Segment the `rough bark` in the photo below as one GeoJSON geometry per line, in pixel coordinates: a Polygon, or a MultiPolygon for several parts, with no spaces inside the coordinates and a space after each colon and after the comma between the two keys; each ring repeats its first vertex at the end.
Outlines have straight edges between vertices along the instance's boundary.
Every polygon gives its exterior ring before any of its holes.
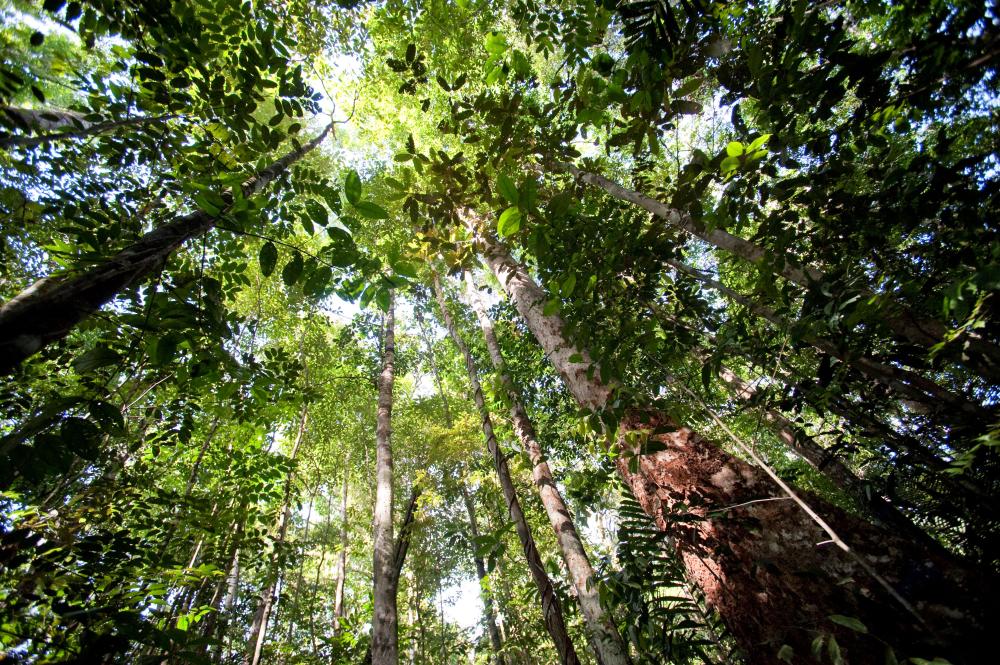
{"type": "MultiPolygon", "coordinates": [[[[184,243],[211,230],[232,205],[233,197],[228,193],[222,197],[227,201],[225,208],[215,215],[199,210],[179,217],[150,231],[112,257],[91,267],[74,272],[42,278],[0,307],[0,375],[11,373],[26,359],[49,344],[65,337],[79,322],[93,314],[127,288],[143,281],[158,272],[172,253],[184,243]]],[[[332,128],[331,123],[315,138],[271,164],[243,183],[241,189],[244,198],[252,197],[323,141],[332,128]]]]}
{"type": "MultiPolygon", "coordinates": [[[[798,493],[836,532],[849,540],[846,551],[832,545],[831,538],[789,495],[782,496],[764,470],[737,459],[661,412],[634,410],[623,415],[617,436],[618,468],[642,507],[669,536],[685,567],[688,578],[699,587],[743,649],[748,663],[774,663],[783,644],[793,648],[796,662],[819,662],[810,655],[814,637],[834,635],[848,663],[884,663],[882,640],[909,655],[924,657],[943,655],[955,662],[973,662],[986,646],[983,631],[997,612],[986,580],[978,579],[953,559],[849,515],[812,496],[798,493]],[[870,634],[857,633],[830,620],[831,615],[849,616],[863,622],[870,634]],[[657,441],[663,450],[643,455],[643,440],[657,441]]],[[[592,357],[566,338],[560,316],[543,314],[544,292],[495,240],[484,236],[485,259],[580,405],[598,412],[607,407],[615,387],[603,383],[592,357]],[[584,362],[568,362],[569,356],[579,352],[584,362]]]]}
{"type": "Polygon", "coordinates": [[[590,641],[601,665],[626,665],[629,661],[627,649],[614,623],[601,606],[597,578],[577,531],[572,516],[559,491],[550,468],[544,456],[533,425],[524,406],[521,394],[505,366],[494,328],[470,273],[466,273],[469,298],[479,321],[489,355],[505,389],[510,403],[510,413],[516,434],[531,461],[533,479],[554,532],[564,561],[575,589],[590,641]]]}
{"type": "MultiPolygon", "coordinates": [[[[890,388],[899,397],[917,402],[930,410],[939,412],[946,417],[953,413],[980,421],[990,420],[994,418],[993,412],[961,395],[956,394],[915,372],[880,362],[869,356],[856,354],[843,349],[831,341],[805,333],[801,339],[821,352],[838,359],[867,376],[890,388]]],[[[752,312],[783,330],[790,326],[789,322],[772,309],[736,292],[698,270],[669,258],[665,263],[699,281],[747,308],[752,312]]]]}
{"type": "MultiPolygon", "coordinates": [[[[805,288],[829,280],[823,272],[813,267],[801,266],[791,256],[776,256],[768,250],[718,228],[709,230],[687,213],[625,187],[601,175],[580,170],[571,164],[551,162],[555,169],[574,176],[577,180],[602,189],[613,197],[635,204],[667,222],[716,247],[733,254],[764,269],[775,272],[790,281],[805,288]]],[[[922,317],[902,304],[884,296],[879,296],[865,289],[861,294],[864,299],[874,298],[882,302],[884,307],[879,320],[898,337],[928,350],[945,339],[949,331],[945,325],[935,320],[922,317]]],[[[965,366],[987,378],[1000,381],[1000,347],[974,333],[965,333],[946,347],[945,352],[956,357],[965,366]]]]}
{"type": "MultiPolygon", "coordinates": [[[[498,665],[505,665],[505,660],[501,652],[502,648],[502,639],[497,624],[492,593],[488,593],[485,587],[488,576],[485,563],[482,557],[478,555],[475,544],[472,548],[473,559],[480,585],[480,590],[484,604],[484,611],[487,627],[487,631],[490,638],[493,656],[490,660],[498,665]]],[[[470,534],[474,543],[480,537],[473,498],[464,482],[460,480],[460,487],[469,519],[470,529],[470,534]]]]}
{"type": "MultiPolygon", "coordinates": [[[[285,540],[292,515],[291,505],[294,483],[294,473],[290,472],[285,482],[283,502],[276,526],[275,547],[272,551],[268,561],[267,576],[258,606],[255,612],[248,641],[248,647],[243,659],[243,665],[259,665],[266,636],[268,621],[275,603],[277,587],[280,576],[278,550],[285,540]]],[[[290,460],[295,461],[306,431],[308,419],[308,408],[303,406],[296,435],[290,455],[290,460]]]]}
{"type": "Polygon", "coordinates": [[[504,454],[500,448],[495,436],[490,415],[486,405],[474,360],[449,311],[439,279],[434,275],[434,289],[444,322],[455,344],[464,358],[475,403],[480,413],[482,426],[488,449],[493,458],[495,467],[509,512],[522,546],[528,566],[541,597],[542,612],[546,627],[554,642],[561,664],[579,664],[575,649],[566,629],[560,604],[537,550],[534,540],[520,505],[504,454]]]}
{"type": "Polygon", "coordinates": [[[376,431],[376,493],[374,515],[374,527],[373,590],[374,608],[372,638],[372,665],[396,665],[398,661],[398,622],[395,590],[392,582],[394,575],[393,529],[392,517],[393,497],[393,464],[391,446],[391,417],[393,394],[395,352],[394,343],[394,295],[390,294],[389,308],[385,317],[382,363],[382,370],[380,374],[376,431]]]}
{"type": "MultiPolygon", "coordinates": [[[[764,408],[763,417],[780,440],[816,470],[823,474],[835,485],[853,499],[862,510],[877,522],[930,547],[936,546],[933,540],[898,509],[875,492],[843,462],[779,411],[773,408],[764,408]]],[[[737,398],[744,401],[751,401],[757,393],[756,387],[723,364],[716,373],[737,398]]]]}

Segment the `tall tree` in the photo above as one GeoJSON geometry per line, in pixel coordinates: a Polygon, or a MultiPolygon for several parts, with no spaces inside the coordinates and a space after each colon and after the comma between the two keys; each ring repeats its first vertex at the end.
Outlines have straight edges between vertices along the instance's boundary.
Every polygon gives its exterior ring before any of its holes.
{"type": "Polygon", "coordinates": [[[216,226],[224,215],[238,205],[243,205],[324,141],[334,126],[332,121],[316,137],[257,172],[234,191],[223,193],[220,207],[209,210],[200,209],[154,229],[111,258],[77,274],[45,277],[0,306],[0,373],[9,374],[25,359],[36,353],[45,346],[64,337],[82,320],[92,315],[128,287],[143,282],[158,271],[175,250],[189,240],[200,236],[216,226]]]}
{"type": "Polygon", "coordinates": [[[373,525],[374,560],[373,566],[374,582],[373,596],[374,606],[372,637],[372,665],[396,665],[398,661],[398,626],[396,588],[394,583],[395,567],[393,528],[393,461],[391,444],[393,395],[393,387],[395,375],[395,320],[394,295],[390,292],[388,309],[385,315],[383,325],[381,370],[378,385],[378,406],[376,432],[376,489],[373,525]]]}
{"type": "MultiPolygon", "coordinates": [[[[809,495],[802,504],[799,492],[772,481],[778,478],[733,457],[661,412],[639,408],[622,415],[617,442],[617,467],[644,509],[668,535],[694,581],[744,648],[749,662],[772,663],[785,646],[801,657],[810,653],[813,632],[832,635],[853,662],[883,662],[883,653],[875,653],[867,633],[960,652],[969,657],[982,647],[982,588],[976,578],[956,562],[886,530],[866,524],[809,495]],[[844,627],[828,617],[853,616],[865,630],[844,627]],[[662,447],[660,452],[644,453],[651,441],[662,447]],[[919,569],[930,573],[917,583],[913,581],[919,569]],[[847,576],[850,586],[839,583],[847,576]]],[[[577,347],[566,335],[559,315],[543,313],[544,293],[519,264],[488,234],[479,234],[483,256],[581,408],[600,413],[608,409],[617,387],[601,381],[599,369],[588,350],[577,347]]]]}

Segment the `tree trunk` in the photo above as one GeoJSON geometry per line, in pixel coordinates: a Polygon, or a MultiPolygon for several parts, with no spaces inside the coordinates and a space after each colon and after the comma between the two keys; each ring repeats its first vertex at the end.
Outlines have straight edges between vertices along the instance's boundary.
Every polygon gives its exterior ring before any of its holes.
{"type": "MultiPolygon", "coordinates": [[[[748,663],[774,663],[784,644],[794,650],[795,662],[820,662],[809,655],[814,638],[837,639],[848,663],[884,663],[883,645],[878,640],[921,657],[944,655],[956,662],[972,661],[987,648],[983,631],[995,615],[993,595],[954,560],[846,514],[815,497],[804,495],[836,533],[849,534],[850,546],[833,547],[843,541],[818,525],[791,496],[780,496],[764,469],[744,463],[658,411],[635,409],[624,414],[617,439],[618,469],[647,513],[670,537],[691,581],[698,585],[744,650],[748,663]],[[867,634],[845,628],[830,616],[855,618],[866,626],[867,634]],[[662,450],[642,455],[644,440],[656,441],[662,450]]],[[[581,407],[602,413],[617,387],[601,382],[598,364],[566,338],[560,316],[543,314],[544,293],[496,240],[484,236],[485,259],[581,407]]]]}
{"type": "Polygon", "coordinates": [[[334,632],[340,631],[340,622],[344,616],[344,593],[346,580],[347,552],[349,544],[348,517],[348,471],[346,465],[342,482],[341,503],[340,549],[335,588],[334,611],[334,632]]]}
{"type": "MultiPolygon", "coordinates": [[[[843,462],[775,408],[764,408],[763,416],[780,440],[820,473],[824,474],[830,481],[849,496],[867,514],[882,525],[921,542],[928,547],[941,547],[894,506],[876,493],[843,462]]],[[[717,374],[739,400],[750,401],[757,393],[756,388],[723,364],[717,374]]]]}
{"type": "Polygon", "coordinates": [[[502,648],[502,640],[497,624],[492,593],[488,593],[486,587],[487,573],[484,560],[478,555],[475,542],[480,537],[473,499],[464,481],[460,479],[459,483],[470,524],[470,533],[472,537],[472,552],[481,594],[484,604],[484,612],[489,636],[494,654],[491,661],[499,665],[505,665],[505,660],[501,652],[502,648]]]}
{"type": "MultiPolygon", "coordinates": [[[[184,243],[209,231],[233,205],[233,195],[227,192],[223,197],[227,202],[225,208],[213,215],[203,210],[198,210],[155,228],[112,257],[94,266],[66,275],[55,275],[42,278],[0,307],[0,375],[11,373],[27,358],[51,343],[62,339],[82,320],[90,316],[128,287],[141,282],[160,270],[171,254],[184,243]]],[[[241,185],[241,193],[244,198],[252,197],[323,141],[332,128],[331,123],[315,138],[260,171],[241,185]]]]}
{"type": "Polygon", "coordinates": [[[548,517],[555,533],[560,550],[576,592],[591,643],[601,665],[626,665],[629,661],[627,649],[614,623],[601,606],[597,578],[576,529],[572,516],[559,491],[552,473],[543,454],[532,423],[523,404],[520,392],[506,369],[494,328],[470,273],[466,272],[469,298],[480,324],[489,354],[510,401],[510,412],[515,431],[532,464],[532,475],[548,517]]]}
{"type": "MultiPolygon", "coordinates": [[[[552,161],[551,166],[581,181],[604,190],[613,197],[638,205],[666,222],[691,234],[718,248],[731,253],[766,270],[771,270],[800,286],[808,289],[815,283],[829,280],[820,270],[810,267],[800,267],[790,256],[778,256],[755,244],[717,228],[709,231],[687,213],[670,207],[666,204],[624,187],[598,174],[583,171],[569,164],[552,161]]],[[[938,321],[924,318],[887,296],[880,296],[864,289],[861,294],[864,299],[874,298],[882,302],[884,310],[879,320],[897,336],[927,350],[946,339],[948,328],[938,321]]],[[[970,369],[987,378],[1000,381],[1000,347],[974,333],[963,333],[959,338],[945,347],[945,351],[970,369]],[[971,356],[966,357],[966,352],[971,352],[971,356]]]]}
{"type": "MultiPolygon", "coordinates": [[[[395,543],[393,554],[391,576],[388,584],[394,604],[398,596],[398,584],[405,562],[410,543],[414,520],[416,516],[417,502],[422,491],[419,486],[415,486],[412,491],[403,522],[400,528],[399,536],[395,543]]],[[[374,663],[373,657],[374,639],[364,660],[365,663],[374,663]]],[[[397,652],[398,650],[398,632],[397,634],[397,652]]]]}
{"type": "MultiPolygon", "coordinates": [[[[278,551],[285,541],[288,527],[292,517],[291,503],[294,481],[294,472],[290,472],[285,483],[283,504],[278,520],[276,531],[275,546],[269,558],[265,582],[260,602],[255,613],[248,641],[248,648],[243,659],[243,665],[259,665],[266,636],[268,622],[275,600],[278,581],[280,577],[278,551]]],[[[308,407],[303,405],[296,436],[290,456],[291,462],[295,460],[306,430],[308,418],[308,407]]]]}
{"type": "Polygon", "coordinates": [[[379,382],[378,410],[376,432],[376,494],[374,514],[374,557],[373,564],[374,586],[373,592],[374,608],[372,635],[372,665],[398,665],[398,622],[395,590],[392,583],[394,570],[393,533],[393,466],[391,446],[391,415],[393,400],[394,362],[394,295],[390,293],[390,303],[385,319],[382,366],[379,382]]]}
{"type": "Polygon", "coordinates": [[[62,109],[31,109],[3,106],[0,110],[12,123],[35,135],[12,135],[0,132],[0,149],[8,150],[14,147],[32,148],[45,143],[72,138],[82,138],[111,132],[121,128],[156,122],[163,122],[180,116],[174,114],[150,117],[146,116],[139,116],[96,123],[88,121],[78,112],[62,109]]]}
{"type": "Polygon", "coordinates": [[[464,358],[475,403],[480,413],[484,434],[489,451],[493,457],[495,467],[509,512],[520,540],[529,568],[540,594],[545,625],[554,642],[561,663],[576,665],[579,661],[565,626],[561,607],[537,550],[531,532],[519,503],[506,460],[494,434],[491,417],[487,408],[474,360],[468,347],[462,338],[450,313],[438,278],[434,274],[434,288],[443,319],[455,344],[464,358]]]}

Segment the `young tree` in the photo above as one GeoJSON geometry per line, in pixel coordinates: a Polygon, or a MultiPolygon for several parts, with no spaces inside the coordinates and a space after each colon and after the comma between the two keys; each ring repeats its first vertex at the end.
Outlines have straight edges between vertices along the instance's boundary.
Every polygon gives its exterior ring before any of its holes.
{"type": "Polygon", "coordinates": [[[497,442],[490,416],[479,380],[475,362],[448,309],[447,302],[436,272],[433,276],[433,287],[441,315],[452,339],[464,359],[475,403],[479,412],[487,447],[494,460],[494,465],[510,515],[522,546],[527,564],[539,593],[545,625],[555,645],[561,662],[565,665],[579,662],[575,649],[566,628],[561,605],[542,562],[516,493],[505,457],[497,442]]]}

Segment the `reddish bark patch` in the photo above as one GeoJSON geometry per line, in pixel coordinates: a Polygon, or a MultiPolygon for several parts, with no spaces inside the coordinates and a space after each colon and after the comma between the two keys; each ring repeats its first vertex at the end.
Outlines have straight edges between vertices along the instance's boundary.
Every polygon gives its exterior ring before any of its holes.
{"type": "MultiPolygon", "coordinates": [[[[984,578],[969,571],[957,561],[848,514],[813,495],[798,493],[877,574],[917,610],[926,625],[922,625],[857,560],[828,541],[830,537],[761,470],[728,454],[685,427],[649,437],[667,448],[634,459],[635,448],[619,458],[618,467],[640,504],[660,528],[668,532],[692,582],[703,591],[709,604],[718,610],[751,663],[775,663],[778,650],[786,643],[794,649],[796,663],[821,662],[812,660],[811,643],[822,634],[834,634],[847,663],[884,663],[885,642],[901,656],[946,657],[953,663],[972,662],[985,646],[984,629],[996,615],[996,604],[984,578]],[[858,633],[830,621],[830,614],[858,618],[870,633],[858,633]]],[[[619,438],[620,447],[628,449],[626,431],[670,429],[671,423],[660,414],[631,414],[624,419],[619,438]]]]}

